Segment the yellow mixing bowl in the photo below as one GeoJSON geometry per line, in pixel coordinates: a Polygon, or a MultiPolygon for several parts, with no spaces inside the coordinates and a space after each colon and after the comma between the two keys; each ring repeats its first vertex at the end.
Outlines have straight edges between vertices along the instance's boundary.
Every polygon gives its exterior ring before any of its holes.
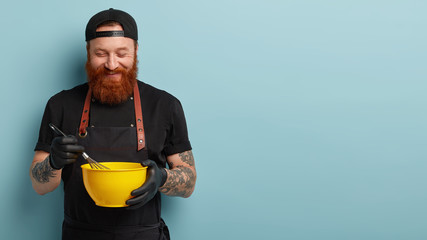
{"type": "Polygon", "coordinates": [[[146,173],[147,167],[143,167],[140,163],[126,162],[102,162],[102,164],[111,169],[108,170],[104,169],[91,169],[88,163],[81,166],[82,170],[84,184],[87,191],[90,196],[94,201],[97,206],[108,207],[126,207],[125,201],[131,198],[130,193],[141,186],[146,181],[146,173]]]}

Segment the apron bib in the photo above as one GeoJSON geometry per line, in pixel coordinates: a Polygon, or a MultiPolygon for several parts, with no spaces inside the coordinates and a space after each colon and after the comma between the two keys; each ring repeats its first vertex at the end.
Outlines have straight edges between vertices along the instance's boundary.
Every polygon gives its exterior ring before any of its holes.
{"type": "MultiPolygon", "coordinates": [[[[128,210],[124,208],[109,208],[96,206],[84,187],[81,166],[87,162],[80,156],[75,163],[65,167],[62,172],[62,176],[64,183],[64,218],[62,240],[89,239],[93,240],[120,239],[146,239],[150,240],[169,239],[169,231],[160,216],[160,192],[145,205],[135,210],[128,210]]],[[[138,86],[135,82],[134,91],[134,98],[136,127],[88,127],[91,95],[90,88],[87,94],[78,135],[79,144],[85,147],[85,151],[94,159],[100,162],[140,162],[148,158],[142,118],[141,103],[138,86]]]]}

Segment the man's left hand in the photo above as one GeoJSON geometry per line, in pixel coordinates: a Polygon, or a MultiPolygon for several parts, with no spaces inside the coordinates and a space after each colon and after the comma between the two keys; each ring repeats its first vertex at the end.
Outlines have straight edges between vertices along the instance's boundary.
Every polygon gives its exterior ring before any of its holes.
{"type": "Polygon", "coordinates": [[[139,188],[131,192],[132,198],[126,201],[126,204],[129,205],[128,209],[136,209],[144,205],[154,197],[157,193],[159,188],[165,183],[167,176],[166,170],[163,168],[159,168],[155,162],[151,160],[146,160],[142,162],[142,165],[148,167],[147,172],[147,178],[144,184],[139,188]]]}

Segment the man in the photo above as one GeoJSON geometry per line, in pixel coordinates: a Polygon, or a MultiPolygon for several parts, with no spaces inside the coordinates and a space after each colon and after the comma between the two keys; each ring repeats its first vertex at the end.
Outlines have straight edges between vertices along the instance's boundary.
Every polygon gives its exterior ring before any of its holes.
{"type": "Polygon", "coordinates": [[[194,189],[196,178],[196,171],[184,115],[180,102],[170,94],[137,80],[137,67],[138,35],[135,20],[128,14],[120,10],[110,9],[98,13],[91,18],[86,26],[87,58],[86,69],[88,77],[88,83],[77,86],[73,89],[62,91],[51,98],[46,106],[30,172],[33,187],[37,193],[42,195],[54,190],[59,186],[61,179],[64,183],[64,216],[62,239],[169,239],[169,231],[161,218],[160,192],[170,196],[190,197],[194,189]],[[84,151],[97,161],[114,161],[139,162],[148,167],[146,183],[131,193],[133,197],[126,202],[127,207],[119,208],[97,207],[84,188],[80,166],[86,162],[80,154],[84,151]],[[57,136],[49,127],[49,123],[54,124],[69,136],[57,136]]]}

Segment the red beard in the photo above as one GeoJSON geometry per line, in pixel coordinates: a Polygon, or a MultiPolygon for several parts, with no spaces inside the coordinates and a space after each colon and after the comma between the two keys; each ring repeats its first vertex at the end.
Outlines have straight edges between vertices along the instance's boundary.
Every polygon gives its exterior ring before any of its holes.
{"type": "Polygon", "coordinates": [[[137,65],[137,58],[135,53],[133,66],[127,70],[121,67],[118,68],[113,71],[115,73],[121,73],[121,77],[120,81],[113,81],[109,79],[107,73],[110,73],[111,71],[102,66],[97,69],[92,68],[90,64],[90,59],[87,61],[85,66],[88,78],[88,82],[89,86],[92,90],[92,94],[95,99],[104,104],[115,105],[122,103],[128,99],[133,93],[133,88],[135,83],[138,70],[137,65]]]}

